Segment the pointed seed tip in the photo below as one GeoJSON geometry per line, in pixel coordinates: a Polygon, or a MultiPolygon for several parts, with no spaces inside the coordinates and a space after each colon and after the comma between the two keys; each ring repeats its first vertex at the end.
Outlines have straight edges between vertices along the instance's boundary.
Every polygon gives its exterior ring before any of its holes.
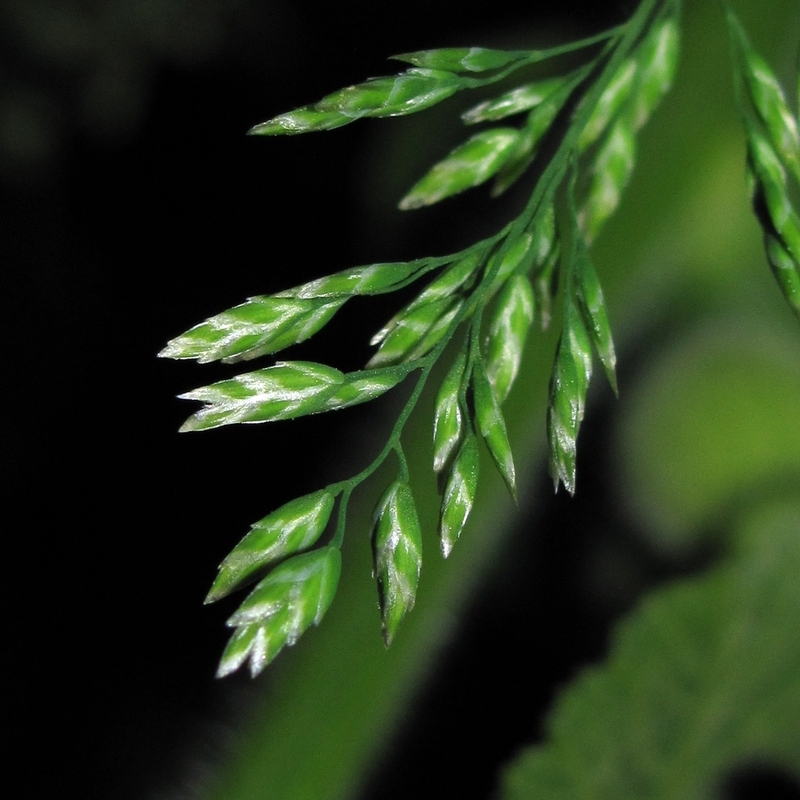
{"type": "Polygon", "coordinates": [[[399,202],[398,207],[399,210],[413,210],[425,207],[428,204],[424,197],[412,193],[406,196],[399,202]]]}
{"type": "Polygon", "coordinates": [[[250,661],[250,674],[251,680],[255,678],[263,671],[267,664],[267,660],[260,660],[256,663],[252,658],[250,661]]]}
{"type": "Polygon", "coordinates": [[[213,603],[223,598],[229,594],[228,590],[221,588],[217,588],[216,585],[212,585],[205,598],[202,604],[207,605],[213,603]]]}

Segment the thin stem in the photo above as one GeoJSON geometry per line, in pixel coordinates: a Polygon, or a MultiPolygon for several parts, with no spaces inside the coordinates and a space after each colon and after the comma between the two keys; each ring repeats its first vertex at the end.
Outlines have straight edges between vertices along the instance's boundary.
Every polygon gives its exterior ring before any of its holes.
{"type": "Polygon", "coordinates": [[[422,369],[416,385],[393,427],[391,435],[379,453],[369,465],[350,479],[332,484],[325,488],[334,495],[342,493],[336,531],[331,542],[331,546],[340,547],[343,541],[346,521],[346,511],[350,496],[356,487],[368,479],[383,463],[391,452],[395,452],[399,460],[401,477],[407,481],[409,476],[407,463],[401,446],[401,436],[406,423],[418,401],[431,370],[443,348],[442,342],[424,358],[419,359],[411,369],[422,369]]]}
{"type": "Polygon", "coordinates": [[[398,438],[393,449],[398,459],[399,465],[399,475],[401,480],[407,483],[409,482],[410,478],[409,470],[407,460],[399,438],[398,438]]]}

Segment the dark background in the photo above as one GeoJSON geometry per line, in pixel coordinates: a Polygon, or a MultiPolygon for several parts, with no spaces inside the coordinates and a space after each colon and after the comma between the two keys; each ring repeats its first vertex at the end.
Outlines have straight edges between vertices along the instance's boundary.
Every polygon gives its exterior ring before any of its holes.
{"type": "MultiPolygon", "coordinates": [[[[229,609],[201,606],[220,559],[256,519],[328,474],[360,416],[182,436],[175,433],[190,409],[174,395],[229,374],[224,368],[156,360],[155,355],[170,337],[253,294],[267,293],[359,263],[415,257],[465,246],[480,218],[469,199],[413,220],[392,210],[404,189],[373,169],[387,121],[372,121],[327,134],[279,140],[243,136],[251,125],[371,75],[393,72],[386,55],[429,47],[471,44],[525,46],[525,34],[537,27],[588,34],[625,16],[629,2],[500,3],[481,12],[453,3],[407,2],[402,4],[160,0],[152,3],[7,1],[0,5],[0,155],[5,373],[3,442],[8,570],[5,640],[13,765],[21,769],[18,797],[190,797],[185,773],[214,769],[224,734],[254,690],[243,675],[220,683],[213,679],[229,609]]],[[[504,580],[477,600],[469,622],[364,797],[405,797],[424,780],[431,795],[486,797],[498,763],[534,736],[554,689],[582,662],[601,654],[609,621],[627,605],[637,586],[607,606],[590,605],[571,580],[557,579],[599,547],[625,554],[644,584],[661,576],[669,567],[652,561],[604,505],[602,418],[609,413],[601,401],[585,425],[580,499],[555,498],[520,525],[550,531],[504,562],[504,580]],[[492,636],[500,653],[516,648],[514,629],[544,597],[550,612],[542,618],[535,674],[523,652],[502,666],[474,655],[473,643],[492,636]],[[470,690],[470,720],[498,730],[490,749],[469,739],[461,701],[470,690]],[[457,756],[464,786],[441,766],[457,756]]],[[[351,370],[364,363],[365,342],[387,310],[362,308],[301,354],[351,370]]]]}

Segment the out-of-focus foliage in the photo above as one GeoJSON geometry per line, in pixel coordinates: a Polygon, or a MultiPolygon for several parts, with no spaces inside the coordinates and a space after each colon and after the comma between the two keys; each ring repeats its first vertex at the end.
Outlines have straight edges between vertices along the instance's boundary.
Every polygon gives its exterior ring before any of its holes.
{"type": "Polygon", "coordinates": [[[795,634],[800,606],[800,490],[794,496],[750,510],[731,533],[729,545],[734,551],[706,573],[651,593],[619,628],[605,664],[582,675],[559,699],[548,726],[547,744],[521,755],[505,776],[503,797],[512,800],[539,797],[555,800],[590,800],[619,797],[646,800],[713,797],[727,771],[739,764],[759,758],[776,768],[800,770],[800,639],[795,634]]]}
{"type": "Polygon", "coordinates": [[[690,332],[682,339],[661,350],[660,356],[631,388],[620,432],[620,483],[626,487],[625,501],[652,542],[669,553],[686,552],[715,536],[731,508],[770,487],[800,486],[800,426],[797,411],[800,406],[800,353],[796,331],[750,316],[715,321],[690,332]]]}

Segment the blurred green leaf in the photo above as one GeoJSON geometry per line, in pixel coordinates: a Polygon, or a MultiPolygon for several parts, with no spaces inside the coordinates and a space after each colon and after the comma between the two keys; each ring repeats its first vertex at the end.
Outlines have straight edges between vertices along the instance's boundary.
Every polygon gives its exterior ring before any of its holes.
{"type": "Polygon", "coordinates": [[[503,799],[589,800],[621,798],[628,800],[701,800],[714,796],[727,771],[750,760],[789,769],[800,769],[800,638],[796,634],[800,626],[800,497],[793,498],[752,511],[736,533],[737,550],[732,558],[700,577],[685,580],[651,594],[617,632],[606,664],[584,673],[561,697],[549,720],[548,744],[525,751],[505,774],[503,799]]]}
{"type": "Polygon", "coordinates": [[[748,492],[764,486],[800,480],[800,351],[795,330],[765,330],[754,321],[733,318],[695,331],[662,352],[638,382],[630,384],[621,403],[619,469],[625,500],[652,541],[668,551],[689,549],[714,528],[721,512],[748,492]]]}

